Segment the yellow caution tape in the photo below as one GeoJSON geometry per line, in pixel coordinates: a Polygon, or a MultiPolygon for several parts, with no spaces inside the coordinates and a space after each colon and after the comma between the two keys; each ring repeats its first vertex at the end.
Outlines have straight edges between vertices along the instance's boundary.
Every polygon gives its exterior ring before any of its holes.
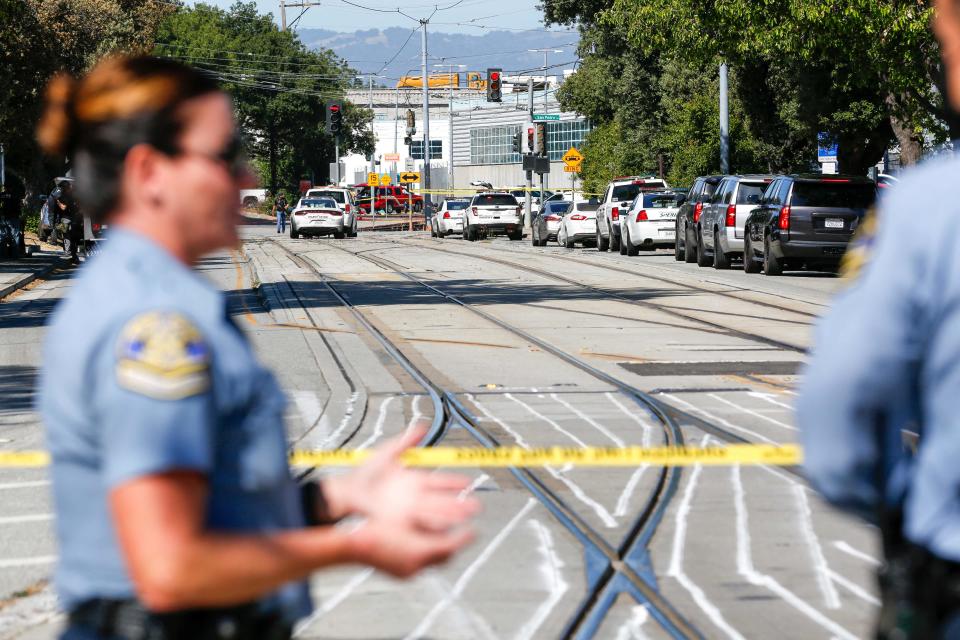
{"type": "MultiPolygon", "coordinates": [[[[504,447],[492,449],[437,447],[410,449],[403,454],[402,460],[407,466],[424,467],[536,467],[548,465],[563,465],[609,467],[627,467],[643,465],[679,467],[697,465],[718,466],[738,464],[747,465],[791,466],[802,464],[803,456],[800,445],[771,445],[742,444],[719,447],[698,447],[684,446],[674,447],[576,448],[554,447],[527,449],[516,447],[504,447]]],[[[369,450],[342,449],[338,450],[297,450],[290,455],[290,463],[294,466],[354,466],[360,464],[373,453],[369,450]]],[[[44,467],[50,463],[49,453],[42,451],[19,451],[15,452],[0,452],[0,467],[44,467]]]]}

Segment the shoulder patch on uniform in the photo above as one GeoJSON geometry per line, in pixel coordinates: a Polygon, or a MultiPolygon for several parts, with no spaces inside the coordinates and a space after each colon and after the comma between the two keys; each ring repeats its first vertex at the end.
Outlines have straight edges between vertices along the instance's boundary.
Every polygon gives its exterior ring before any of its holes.
{"type": "Polygon", "coordinates": [[[117,347],[116,375],[118,384],[122,387],[149,397],[165,400],[176,400],[199,394],[206,390],[210,383],[210,353],[201,333],[189,319],[177,312],[150,311],[136,316],[126,324],[121,332],[117,347]]]}
{"type": "Polygon", "coordinates": [[[840,277],[849,283],[857,280],[871,257],[875,244],[878,224],[876,208],[872,208],[865,214],[861,223],[858,227],[841,261],[840,270],[840,277]]]}

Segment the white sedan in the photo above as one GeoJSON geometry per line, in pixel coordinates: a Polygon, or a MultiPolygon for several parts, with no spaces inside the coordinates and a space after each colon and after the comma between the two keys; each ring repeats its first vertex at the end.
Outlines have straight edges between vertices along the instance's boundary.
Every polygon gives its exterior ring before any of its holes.
{"type": "Polygon", "coordinates": [[[303,198],[297,204],[290,219],[290,237],[332,235],[338,239],[345,238],[344,213],[333,198],[303,198]]]}
{"type": "Polygon", "coordinates": [[[677,202],[678,196],[673,192],[655,192],[649,193],[641,192],[635,198],[626,214],[620,216],[621,234],[622,241],[620,247],[620,254],[635,256],[642,250],[653,250],[658,247],[673,247],[675,240],[675,225],[679,207],[677,202]]]}
{"type": "Polygon", "coordinates": [[[431,217],[431,235],[441,239],[454,233],[463,235],[463,212],[469,204],[469,199],[448,199],[443,202],[440,208],[435,215],[431,217]]]}
{"type": "Polygon", "coordinates": [[[569,249],[574,248],[576,242],[583,244],[593,244],[596,238],[597,210],[597,205],[585,202],[576,202],[563,217],[557,232],[557,243],[569,249]]]}

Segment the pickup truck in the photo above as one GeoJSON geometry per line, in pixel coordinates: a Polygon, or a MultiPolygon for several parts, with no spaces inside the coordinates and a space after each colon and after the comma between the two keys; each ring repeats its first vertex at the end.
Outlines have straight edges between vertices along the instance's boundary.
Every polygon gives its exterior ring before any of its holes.
{"type": "Polygon", "coordinates": [[[253,207],[267,200],[267,190],[263,189],[247,189],[240,191],[241,204],[245,207],[253,207]]]}
{"type": "Polygon", "coordinates": [[[661,191],[669,188],[667,184],[663,179],[647,176],[626,176],[616,178],[609,183],[605,191],[597,212],[596,242],[599,251],[619,251],[621,242],[621,227],[620,216],[626,214],[632,202],[641,191],[661,191]]]}

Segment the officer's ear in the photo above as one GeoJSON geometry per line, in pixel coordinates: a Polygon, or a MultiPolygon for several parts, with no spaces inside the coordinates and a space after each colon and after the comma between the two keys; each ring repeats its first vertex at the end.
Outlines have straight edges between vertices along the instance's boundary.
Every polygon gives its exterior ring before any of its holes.
{"type": "Polygon", "coordinates": [[[932,24],[934,32],[940,43],[941,55],[944,65],[948,100],[955,111],[960,111],[960,3],[956,0],[935,0],[932,24]]]}
{"type": "Polygon", "coordinates": [[[157,206],[163,202],[165,193],[164,185],[169,183],[162,178],[164,161],[168,158],[152,146],[145,144],[139,144],[132,147],[127,153],[124,164],[123,182],[121,186],[122,202],[127,205],[148,205],[157,206]]]}

